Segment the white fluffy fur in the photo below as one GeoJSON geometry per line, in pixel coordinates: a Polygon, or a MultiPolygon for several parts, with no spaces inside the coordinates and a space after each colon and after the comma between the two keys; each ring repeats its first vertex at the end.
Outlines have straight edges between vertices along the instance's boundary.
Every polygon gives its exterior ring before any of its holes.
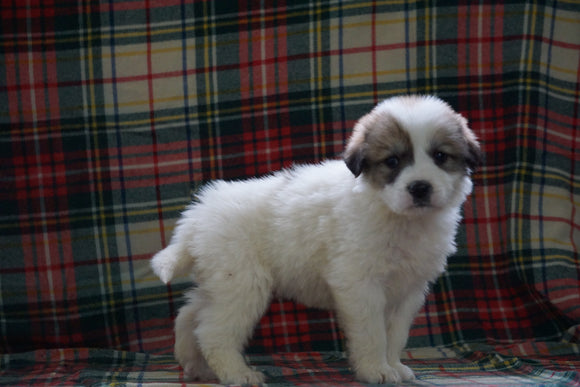
{"type": "MultiPolygon", "coordinates": [[[[425,150],[435,128],[430,118],[447,112],[436,103],[427,105],[434,111],[425,114],[413,109],[402,109],[398,122],[408,132],[413,143],[415,163],[404,170],[393,184],[378,189],[367,182],[364,173],[356,178],[343,161],[335,160],[279,172],[267,177],[239,182],[218,181],[206,187],[199,195],[200,203],[190,205],[179,221],[170,244],[152,258],[152,266],[156,274],[166,283],[176,275],[190,273],[198,286],[188,293],[188,303],[180,310],[175,327],[176,338],[175,355],[189,377],[203,379],[217,376],[222,383],[261,383],[265,377],[245,364],[242,352],[255,324],[265,311],[272,297],[290,298],[309,306],[335,310],[348,342],[349,359],[358,380],[373,383],[398,382],[414,378],[413,371],[400,362],[400,352],[404,348],[413,318],[423,304],[428,284],[444,271],[447,257],[455,251],[454,238],[460,217],[460,207],[473,187],[468,173],[449,172],[435,166],[425,150]],[[433,207],[415,209],[405,186],[417,179],[429,181],[433,186],[433,207]]],[[[397,102],[381,108],[397,109],[397,102]]]]}

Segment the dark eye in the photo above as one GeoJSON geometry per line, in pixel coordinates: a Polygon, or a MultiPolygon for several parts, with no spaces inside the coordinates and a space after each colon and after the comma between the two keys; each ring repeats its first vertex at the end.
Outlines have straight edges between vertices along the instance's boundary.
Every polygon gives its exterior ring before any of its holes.
{"type": "Polygon", "coordinates": [[[392,169],[396,168],[399,166],[400,160],[398,156],[389,156],[384,162],[386,166],[392,169]]]}
{"type": "Polygon", "coordinates": [[[447,161],[449,156],[444,152],[440,151],[436,151],[433,155],[433,158],[436,164],[439,165],[443,164],[447,161]]]}

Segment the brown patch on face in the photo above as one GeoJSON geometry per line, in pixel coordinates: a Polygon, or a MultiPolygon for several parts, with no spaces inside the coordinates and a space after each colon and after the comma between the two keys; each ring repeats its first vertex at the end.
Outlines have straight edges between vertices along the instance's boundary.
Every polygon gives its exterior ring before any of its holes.
{"type": "Polygon", "coordinates": [[[482,163],[483,157],[480,147],[473,132],[468,128],[466,119],[457,113],[453,113],[453,119],[444,127],[437,130],[432,138],[430,146],[429,153],[436,165],[449,172],[459,172],[464,171],[468,174],[472,173],[482,163]]]}
{"type": "Polygon", "coordinates": [[[465,170],[464,156],[466,149],[466,143],[461,132],[456,128],[441,128],[435,133],[431,140],[428,153],[436,165],[442,169],[449,172],[460,172],[465,170]]]}
{"type": "Polygon", "coordinates": [[[344,156],[345,162],[354,175],[358,176],[363,172],[371,183],[379,188],[394,181],[403,168],[413,163],[413,149],[411,140],[407,132],[403,130],[395,119],[389,113],[375,109],[360,119],[355,126],[352,136],[347,146],[344,156]]]}

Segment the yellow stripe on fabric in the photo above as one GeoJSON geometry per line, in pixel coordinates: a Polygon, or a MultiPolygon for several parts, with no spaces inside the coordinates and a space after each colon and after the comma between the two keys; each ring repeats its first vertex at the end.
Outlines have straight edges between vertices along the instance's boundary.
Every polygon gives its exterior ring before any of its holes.
{"type": "MultiPolygon", "coordinates": [[[[524,135],[517,137],[522,138],[522,142],[518,147],[523,153],[519,156],[520,160],[526,160],[527,158],[529,127],[524,122],[530,122],[530,104],[531,96],[529,92],[531,80],[528,77],[525,82],[525,88],[519,92],[525,93],[524,110],[521,116],[522,121],[521,126],[524,135]]],[[[520,214],[524,213],[525,182],[523,178],[517,178],[517,184],[513,191],[518,197],[514,199],[517,204],[516,212],[520,214]]],[[[533,36],[535,30],[537,9],[534,3],[530,12],[528,10],[529,4],[526,4],[527,17],[524,22],[524,32],[533,36]],[[528,19],[532,25],[525,29],[528,19]]],[[[524,239],[521,237],[524,229],[524,219],[520,216],[515,223],[517,228],[515,234],[516,237],[514,241],[519,251],[524,250],[524,239]]],[[[533,59],[534,46],[533,42],[528,41],[528,51],[522,53],[526,54],[522,62],[526,73],[531,73],[533,63],[533,59]]],[[[525,261],[523,255],[516,259],[520,267],[525,267],[525,261]]],[[[521,169],[515,171],[516,177],[522,173],[521,169]]],[[[526,271],[522,269],[522,276],[527,277],[526,271]]],[[[529,281],[533,279],[524,278],[529,281]]]]}
{"type": "Polygon", "coordinates": [[[449,299],[448,294],[451,293],[445,290],[448,289],[453,289],[453,287],[450,283],[450,276],[443,276],[439,278],[440,284],[446,284],[442,286],[443,291],[440,292],[440,295],[443,302],[443,306],[441,307],[441,311],[437,314],[442,314],[445,319],[445,322],[448,327],[448,333],[451,338],[449,342],[457,342],[459,341],[457,325],[457,306],[453,299],[449,299]]]}
{"type": "MultiPolygon", "coordinates": [[[[200,28],[219,28],[225,26],[239,25],[240,20],[226,23],[206,23],[201,26],[197,25],[183,28],[179,27],[164,28],[151,31],[150,36],[172,35],[177,33],[188,32],[193,32],[200,28]]],[[[101,33],[98,38],[91,38],[90,40],[107,41],[114,39],[141,38],[147,36],[147,31],[135,31],[129,32],[101,33]]],[[[30,40],[34,44],[52,44],[75,43],[89,40],[76,37],[68,38],[40,38],[30,40]]],[[[333,31],[341,29],[345,29],[371,26],[371,22],[352,22],[337,26],[331,25],[324,28],[320,27],[320,31],[333,31]]],[[[316,32],[316,28],[305,28],[305,29],[284,33],[280,33],[275,36],[281,38],[286,38],[299,35],[308,35],[316,32]]],[[[258,41],[262,38],[258,36],[246,39],[221,41],[215,43],[215,47],[258,41]]],[[[375,24],[378,25],[401,24],[407,22],[416,22],[418,18],[415,17],[407,19],[401,18],[385,20],[377,20],[375,24]]],[[[0,41],[0,47],[10,45],[10,47],[25,43],[0,41]]],[[[160,49],[150,51],[154,54],[168,50],[182,51],[181,47],[173,49],[160,49]]],[[[58,61],[60,62],[66,60],[66,56],[59,56],[58,61]]],[[[199,46],[188,45],[185,49],[191,49],[199,46]]],[[[115,56],[125,56],[128,54],[120,53],[116,53],[115,56]]],[[[265,21],[275,20],[275,16],[270,18],[265,18],[265,21]]],[[[313,14],[305,11],[302,15],[308,16],[313,14]]],[[[101,57],[106,58],[112,56],[109,54],[105,54],[101,57]]],[[[75,57],[68,60],[77,61],[79,57],[75,57]]],[[[129,46],[133,43],[127,43],[120,46],[129,46]]],[[[14,64],[14,61],[8,61],[7,64],[14,64]]],[[[40,59],[44,63],[50,63],[45,60],[40,59]]],[[[323,11],[319,11],[314,14],[321,14],[323,11]]],[[[15,37],[20,36],[15,33],[15,37]]],[[[26,41],[26,46],[30,43],[26,41]]],[[[447,18],[453,18],[452,15],[447,18]]]]}
{"type": "MultiPolygon", "coordinates": [[[[104,190],[102,182],[103,180],[101,172],[103,169],[100,165],[100,158],[99,149],[100,151],[98,131],[99,127],[93,118],[90,123],[90,127],[93,134],[94,145],[92,151],[93,155],[92,159],[96,167],[92,169],[98,174],[96,180],[99,206],[98,213],[100,220],[102,235],[106,234],[105,220],[106,220],[104,211],[105,203],[103,195],[104,190]]],[[[93,53],[92,46],[90,42],[87,46],[87,58],[89,77],[88,85],[90,102],[88,107],[91,111],[91,117],[97,117],[96,107],[97,109],[95,85],[93,81],[95,78],[95,71],[93,65],[93,53]]],[[[109,259],[109,248],[107,238],[102,238],[105,259],[109,259]]],[[[92,30],[91,23],[91,17],[86,18],[88,26],[87,31],[89,37],[92,30]]],[[[86,14],[90,14],[90,5],[86,5],[86,14]]],[[[109,283],[111,286],[111,277],[109,272],[109,283]]],[[[109,264],[106,268],[110,269],[109,264]]],[[[89,42],[93,39],[88,39],[89,42]]]]}
{"type": "MultiPolygon", "coordinates": [[[[323,109],[318,109],[318,135],[319,137],[317,141],[319,142],[322,155],[322,157],[326,157],[326,141],[324,140],[326,128],[323,109]]],[[[316,74],[317,82],[317,92],[323,89],[323,73],[322,58],[321,54],[316,56],[317,66],[316,74]]],[[[322,39],[322,23],[320,18],[317,18],[316,23],[316,45],[317,49],[316,52],[320,52],[323,46],[322,39]]],[[[316,95],[316,102],[322,103],[323,101],[322,95],[316,95]]],[[[321,7],[321,5],[318,1],[316,6],[321,7]]],[[[321,15],[321,11],[317,11],[317,15],[321,15]]]]}
{"type": "MultiPolygon", "coordinates": [[[[572,256],[559,254],[548,254],[542,251],[540,254],[534,255],[527,253],[525,256],[530,263],[539,262],[543,264],[547,262],[557,262],[563,264],[569,264],[571,268],[575,268],[577,264],[576,260],[572,256]]],[[[478,262],[478,269],[481,270],[481,274],[486,274],[490,273],[495,274],[511,272],[513,269],[510,267],[511,263],[506,259],[503,261],[495,261],[497,262],[484,261],[478,262]]],[[[453,270],[454,273],[458,273],[463,270],[467,273],[472,273],[473,271],[472,263],[468,260],[451,260],[448,266],[449,270],[453,270]]],[[[498,243],[494,246],[500,248],[500,254],[506,256],[508,255],[507,251],[512,241],[506,241],[502,244],[498,243]]],[[[491,246],[477,242],[478,245],[482,247],[483,250],[491,248],[491,246]]],[[[539,240],[531,240],[536,242],[539,240]]]]}
{"type": "MultiPolygon", "coordinates": [[[[241,23],[240,19],[224,21],[205,21],[201,28],[198,24],[185,27],[180,26],[174,27],[154,27],[149,36],[169,35],[186,32],[193,32],[200,28],[207,29],[209,24],[211,28],[218,28],[236,26],[241,23]]],[[[46,44],[79,43],[79,36],[61,37],[50,37],[44,36],[23,43],[20,39],[0,41],[0,46],[12,46],[22,44],[46,44]]],[[[92,40],[105,41],[112,39],[140,38],[147,36],[147,31],[137,31],[117,32],[102,32],[94,37],[91,36],[87,39],[81,39],[80,41],[92,40]]],[[[340,9],[347,10],[373,6],[372,2],[362,2],[346,5],[330,7],[325,12],[336,12],[340,9]]],[[[385,20],[377,20],[375,25],[399,24],[419,21],[419,16],[407,19],[401,18],[385,20]]],[[[340,26],[330,26],[323,30],[336,30],[340,28],[344,29],[370,26],[372,22],[355,22],[344,24],[340,26]]],[[[306,10],[286,13],[285,18],[299,17],[322,14],[323,10],[306,10]]],[[[262,15],[252,18],[259,21],[266,22],[276,21],[279,17],[276,12],[271,15],[262,15]]],[[[580,24],[580,20],[562,16],[553,16],[555,21],[573,24],[580,24]]],[[[404,1],[387,1],[376,2],[376,6],[410,3],[418,3],[415,1],[410,2],[404,1]]],[[[310,29],[279,35],[277,36],[282,37],[303,34],[308,34],[316,32],[310,29]]],[[[456,19],[457,15],[450,13],[436,16],[438,20],[447,19],[456,19]]],[[[491,11],[485,11],[480,16],[488,19],[497,15],[491,11]]],[[[522,12],[502,12],[503,17],[515,16],[522,12]]],[[[423,18],[427,24],[431,21],[428,7],[423,18]]],[[[577,0],[566,0],[560,2],[575,4],[577,0]]],[[[236,40],[231,42],[217,43],[218,45],[225,44],[233,44],[239,42],[236,40]]],[[[13,37],[18,38],[20,34],[12,34],[13,37]]],[[[258,37],[251,40],[260,39],[258,37]]],[[[428,33],[428,27],[425,32],[428,33]]]]}
{"type": "MultiPolygon", "coordinates": [[[[460,90],[472,89],[475,85],[484,88],[507,87],[520,84],[520,78],[516,79],[494,82],[482,82],[459,85],[439,85],[437,90],[455,90],[458,86],[460,90]]],[[[143,105],[147,110],[149,102],[148,100],[124,102],[116,104],[95,104],[94,89],[94,83],[89,83],[89,87],[91,91],[92,104],[88,105],[92,113],[98,108],[102,108],[111,109],[115,107],[126,107],[143,105]]],[[[572,99],[575,95],[574,89],[566,89],[542,80],[534,80],[534,84],[550,91],[559,93],[572,99]]],[[[236,94],[244,90],[229,90],[211,91],[206,93],[198,94],[193,93],[189,94],[189,99],[204,98],[207,100],[219,95],[236,94]]],[[[340,75],[327,77],[317,77],[310,79],[285,83],[277,83],[281,86],[288,85],[298,85],[310,83],[314,80],[319,84],[323,79],[336,80],[340,79],[340,75]]],[[[173,97],[159,98],[153,100],[155,103],[162,102],[178,102],[183,100],[183,96],[177,96],[173,97]]],[[[357,74],[344,74],[342,79],[368,78],[372,73],[366,72],[357,74]]],[[[377,72],[378,76],[401,74],[405,73],[405,70],[386,70],[377,72]]],[[[71,113],[77,111],[82,111],[87,106],[79,104],[78,108],[61,108],[60,111],[71,113]]],[[[566,70],[556,66],[551,65],[551,69],[571,74],[575,73],[571,70],[566,70]]],[[[73,125],[68,125],[62,126],[61,129],[76,128],[84,127],[84,125],[73,125]]],[[[21,130],[23,134],[32,134],[35,128],[25,128],[21,130]]],[[[355,93],[351,94],[345,94],[345,100],[349,97],[360,97],[362,93],[355,93]]],[[[449,70],[457,66],[438,66],[433,69],[442,69],[449,70]]],[[[409,72],[415,72],[424,71],[424,68],[411,68],[409,72]]],[[[30,115],[33,110],[22,110],[22,115],[30,115]]],[[[398,93],[414,92],[411,90],[403,89],[399,89],[398,93]]],[[[533,62],[546,67],[548,65],[543,62],[533,62]]],[[[93,57],[87,57],[86,61],[90,63],[93,57]]],[[[389,90],[389,95],[395,94],[393,90],[389,90]]],[[[139,120],[132,121],[129,123],[139,123],[139,120]]],[[[0,117],[9,117],[7,115],[0,114],[0,117]]],[[[324,97],[319,97],[316,101],[320,101],[324,97]]],[[[531,82],[527,81],[529,90],[531,82]]],[[[214,110],[207,113],[215,114],[214,110]]],[[[40,111],[45,112],[49,110],[45,109],[40,111]]],[[[227,112],[237,111],[232,109],[227,112]]],[[[505,65],[510,64],[506,62],[505,65]]]]}
{"type": "MultiPolygon", "coordinates": [[[[95,70],[93,66],[93,59],[94,61],[91,33],[93,30],[91,22],[91,17],[87,16],[87,39],[89,82],[88,81],[91,115],[92,119],[90,125],[93,136],[94,145],[92,150],[93,156],[93,160],[96,166],[95,171],[97,175],[97,191],[99,205],[98,214],[100,226],[100,238],[94,238],[99,251],[99,241],[103,246],[102,257],[98,258],[104,258],[104,265],[99,265],[99,272],[101,272],[101,267],[105,265],[105,273],[103,273],[106,284],[101,283],[100,287],[104,287],[109,294],[114,294],[113,280],[112,271],[110,263],[110,254],[106,228],[105,204],[104,195],[103,178],[101,173],[100,158],[99,151],[101,147],[99,144],[99,126],[94,118],[97,117],[96,106],[96,94],[94,81],[95,77],[95,70]]],[[[111,317],[113,320],[112,325],[106,320],[106,326],[107,330],[104,334],[109,335],[115,346],[121,346],[121,341],[118,329],[119,326],[115,312],[111,317]]],[[[102,304],[115,308],[114,299],[106,297],[106,296],[101,288],[102,304]]],[[[91,15],[91,4],[86,4],[84,12],[85,15],[91,15]]]]}
{"type": "MultiPolygon", "coordinates": [[[[196,25],[183,28],[181,26],[155,29],[151,31],[150,36],[171,35],[176,33],[191,32],[201,28],[205,31],[209,28],[216,28],[239,25],[240,19],[227,22],[205,22],[202,26],[196,25]]],[[[103,32],[94,38],[91,36],[80,41],[96,40],[103,41],[107,41],[111,39],[138,38],[147,36],[147,31],[133,31],[129,32],[103,32]]],[[[429,32],[428,27],[432,19],[427,8],[424,16],[419,17],[388,19],[390,20],[377,20],[374,25],[382,25],[410,23],[423,19],[427,26],[426,33],[427,39],[429,32]]],[[[78,43],[80,39],[76,36],[61,38],[49,38],[44,36],[19,44],[45,44],[78,43]]],[[[372,22],[353,22],[349,23],[345,23],[340,26],[333,25],[324,28],[320,27],[322,31],[354,28],[371,26],[372,22]]],[[[281,38],[299,35],[315,33],[317,29],[305,28],[307,29],[276,35],[281,38]]],[[[288,18],[299,16],[319,15],[323,12],[317,9],[314,13],[309,11],[291,13],[287,14],[288,18]]],[[[216,43],[216,46],[235,44],[239,42],[243,43],[246,41],[256,41],[261,38],[259,37],[242,40],[231,40],[216,43]]],[[[559,16],[554,16],[553,20],[573,24],[580,24],[580,20],[559,16]]],[[[360,3],[353,6],[344,6],[343,9],[349,9],[369,6],[373,3],[360,3]]],[[[455,19],[457,14],[444,14],[437,16],[438,20],[443,19],[455,19]]],[[[152,50],[152,53],[161,53],[166,51],[181,51],[182,47],[172,49],[166,49],[152,50]]],[[[273,16],[261,16],[258,20],[268,21],[274,21],[278,16],[273,16]]],[[[0,46],[5,46],[9,45],[12,47],[20,42],[8,41],[2,41],[0,46]]],[[[481,17],[492,17],[496,14],[492,12],[482,12],[481,17]]],[[[504,17],[517,15],[521,12],[503,12],[504,17]]],[[[329,7],[328,12],[338,11],[339,7],[329,7]]],[[[123,56],[132,54],[116,53],[115,56],[123,56]]],[[[66,60],[66,56],[58,58],[58,62],[66,60]]],[[[195,48],[195,46],[187,46],[186,49],[190,49],[195,48]]],[[[103,58],[110,57],[110,54],[105,54],[103,58]]],[[[392,4],[393,2],[379,2],[378,5],[382,3],[388,3],[392,4]]],[[[7,64],[14,64],[10,60],[7,64]]],[[[76,57],[69,60],[77,60],[76,57]]],[[[395,2],[401,4],[405,2],[395,2]]],[[[18,33],[13,36],[18,37],[18,33]]]]}
{"type": "MultiPolygon", "coordinates": [[[[204,98],[206,102],[219,95],[236,94],[243,90],[233,90],[228,90],[212,91],[200,94],[192,93],[187,97],[193,100],[200,98],[204,98]]],[[[564,95],[573,96],[574,90],[566,89],[544,81],[536,81],[537,87],[543,87],[554,92],[558,92],[564,95]]],[[[278,83],[277,86],[293,86],[301,84],[311,83],[313,80],[320,86],[324,79],[335,80],[339,80],[341,76],[332,76],[328,77],[315,77],[310,80],[299,81],[283,83],[278,83]]],[[[115,104],[106,104],[100,107],[111,109],[115,107],[148,106],[148,100],[140,100],[115,104]]],[[[508,87],[510,84],[514,84],[520,82],[512,80],[504,82],[478,82],[476,85],[482,88],[490,88],[500,86],[508,87]]],[[[356,74],[344,74],[342,78],[347,79],[367,78],[372,75],[372,72],[365,72],[356,74]]],[[[182,101],[183,96],[174,96],[176,97],[157,98],[153,99],[155,103],[171,102],[177,102],[182,101]]],[[[377,72],[377,76],[384,76],[400,74],[404,74],[406,70],[386,70],[377,72]]],[[[359,97],[368,93],[352,93],[344,95],[344,99],[359,97]]],[[[227,113],[242,112],[244,108],[236,108],[232,109],[220,110],[221,113],[227,113]]],[[[452,89],[458,88],[456,85],[443,85],[438,87],[439,90],[452,89]]],[[[267,102],[265,106],[276,106],[280,105],[279,101],[267,102]]],[[[467,84],[459,87],[460,90],[469,88],[473,88],[475,84],[467,84]]],[[[327,99],[322,96],[317,96],[314,101],[320,103],[327,99]]],[[[166,117],[157,117],[156,120],[165,121],[172,120],[171,116],[166,117]]],[[[216,112],[211,109],[201,115],[213,116],[216,112]]],[[[139,124],[146,121],[140,120],[131,120],[126,123],[139,124]]],[[[411,72],[421,71],[421,68],[410,69],[411,72]]],[[[398,93],[404,93],[409,92],[405,89],[400,89],[398,93]]],[[[319,66],[317,71],[321,71],[321,61],[318,61],[319,66]]],[[[209,81],[210,73],[206,74],[206,81],[209,81]]],[[[295,104],[301,100],[297,99],[292,101],[295,104]]],[[[393,94],[393,90],[389,90],[389,95],[393,94]]],[[[257,107],[262,105],[254,105],[252,109],[257,107]]],[[[321,116],[318,120],[322,120],[321,116]]]]}
{"type": "MultiPolygon", "coordinates": [[[[26,225],[38,227],[55,225],[59,223],[59,219],[50,219],[46,220],[32,220],[25,223],[26,225]]],[[[93,217],[87,216],[75,217],[73,216],[68,218],[71,223],[84,221],[93,220],[93,217]]],[[[7,223],[0,224],[0,230],[13,229],[18,225],[22,225],[24,223],[20,222],[11,224],[7,223]]],[[[122,215],[103,215],[102,219],[114,219],[122,220],[122,215]]],[[[116,233],[108,233],[102,229],[99,236],[108,237],[118,234],[116,233]]],[[[140,215],[147,214],[158,214],[157,208],[154,210],[149,210],[140,212],[140,215]]],[[[33,243],[19,242],[19,244],[13,246],[19,246],[20,244],[23,246],[37,246],[33,243]]],[[[94,239],[94,234],[89,234],[86,239],[94,239]]],[[[175,211],[183,210],[184,206],[172,209],[175,211]]],[[[85,238],[74,238],[73,240],[81,240],[85,238]]],[[[66,241],[66,239],[58,239],[62,240],[66,241]]],[[[165,206],[163,210],[166,210],[165,206]]]]}
{"type": "MultiPolygon", "coordinates": [[[[542,194],[535,192],[529,192],[528,194],[532,197],[542,197],[546,198],[557,199],[565,202],[569,202],[571,196],[547,192],[544,191],[542,194]]],[[[480,196],[487,199],[495,199],[499,197],[506,196],[504,195],[499,195],[494,192],[482,192],[478,193],[478,197],[480,196]]],[[[559,180],[565,183],[570,183],[570,180],[558,175],[549,174],[548,177],[554,180],[559,180]]],[[[571,182],[573,188],[580,188],[580,181],[578,182],[571,182]]],[[[542,177],[547,175],[538,173],[533,173],[530,175],[537,177],[542,177]]],[[[571,204],[575,206],[580,206],[580,201],[572,200],[571,204]]],[[[509,173],[505,173],[496,176],[505,176],[509,173]]]]}
{"type": "MultiPolygon", "coordinates": [[[[92,114],[98,108],[112,109],[116,106],[121,107],[148,105],[146,100],[114,104],[94,104],[94,84],[89,83],[93,103],[88,106],[79,105],[77,109],[69,108],[60,110],[68,112],[79,111],[87,107],[91,109],[92,114]]],[[[273,107],[286,107],[289,103],[280,103],[280,101],[272,101],[259,105],[219,110],[224,115],[248,112],[256,108],[273,107]]],[[[192,93],[188,96],[192,101],[203,97],[206,101],[218,95],[237,94],[242,90],[232,89],[198,94],[192,93]]],[[[490,88],[499,86],[508,87],[519,83],[519,79],[502,82],[479,82],[478,85],[484,88],[490,88]]],[[[537,81],[538,87],[542,86],[565,95],[573,96],[573,90],[566,90],[543,81],[537,81]]],[[[134,127],[150,124],[150,119],[142,120],[131,119],[118,121],[125,126],[134,127]]],[[[185,114],[180,114],[154,118],[155,123],[168,122],[185,119],[185,114]]],[[[343,99],[372,98],[372,92],[355,92],[345,94],[343,99]]],[[[383,92],[379,94],[383,98],[392,95],[418,91],[416,89],[410,90],[400,88],[398,89],[389,89],[387,93],[383,92]]],[[[212,110],[206,112],[189,114],[189,118],[210,118],[216,113],[212,110]]],[[[83,129],[86,125],[80,124],[67,124],[60,127],[63,131],[83,129]]],[[[155,103],[182,101],[182,96],[153,99],[155,103]]],[[[343,75],[344,79],[368,78],[371,73],[366,72],[359,74],[343,75]]],[[[36,128],[23,128],[22,135],[31,135],[43,131],[42,127],[36,128]]],[[[378,76],[400,74],[405,71],[393,70],[377,72],[378,76]]],[[[317,102],[336,101],[341,99],[336,96],[325,97],[319,96],[317,102]]],[[[313,102],[310,99],[294,99],[291,104],[296,105],[313,102]]],[[[295,82],[290,82],[278,85],[298,85],[312,82],[312,79],[295,82]]],[[[438,90],[455,90],[456,85],[439,85],[438,90]]],[[[114,127],[117,123],[105,122],[100,126],[114,127]]],[[[473,84],[460,86],[460,90],[471,88],[473,84]]],[[[338,80],[340,76],[331,76],[329,80],[338,80]]],[[[414,72],[422,70],[419,68],[409,70],[414,72]]],[[[51,128],[45,126],[44,130],[48,132],[51,128]]],[[[316,82],[320,82],[320,77],[316,77],[316,82]]],[[[91,128],[95,127],[93,121],[91,128]]],[[[29,112],[23,111],[23,115],[29,112]]]]}
{"type": "MultiPolygon", "coordinates": [[[[179,27],[171,28],[159,29],[152,32],[151,36],[168,35],[185,32],[193,32],[201,27],[197,26],[192,26],[183,28],[179,27]]],[[[119,33],[112,34],[108,33],[101,34],[103,40],[111,39],[134,38],[145,36],[146,32],[136,31],[135,32],[119,33]]],[[[320,31],[331,31],[336,30],[371,26],[372,22],[353,22],[346,23],[341,26],[336,26],[320,27],[320,31]]],[[[417,16],[409,19],[401,18],[375,21],[375,25],[379,25],[402,24],[406,22],[414,22],[418,20],[417,16]]],[[[276,36],[283,38],[298,35],[304,35],[314,33],[318,30],[318,26],[314,28],[308,28],[291,32],[277,34],[276,36]]],[[[240,20],[227,23],[205,23],[203,27],[205,29],[209,24],[210,28],[218,28],[229,25],[234,26],[240,24],[240,20]]],[[[262,39],[258,36],[249,38],[237,40],[231,40],[219,43],[220,44],[246,43],[250,41],[258,41],[262,39]]],[[[263,17],[251,20],[264,22],[275,21],[276,17],[263,17]]],[[[323,11],[314,12],[315,15],[320,15],[323,11]]],[[[309,12],[302,15],[309,16],[314,14],[309,12]]],[[[79,40],[69,39],[76,42],[79,40]]],[[[58,41],[65,41],[63,39],[58,41]]]]}
{"type": "MultiPolygon", "coordinates": [[[[107,232],[101,236],[108,238],[119,237],[127,235],[154,234],[158,234],[160,229],[159,227],[152,227],[143,229],[135,230],[131,230],[128,234],[123,231],[107,232]]],[[[80,236],[76,236],[73,238],[59,238],[55,237],[49,240],[51,242],[59,242],[82,241],[94,241],[94,234],[87,233],[86,235],[80,236]]],[[[33,247],[37,245],[32,242],[17,242],[19,243],[2,244],[1,247],[15,247],[22,246],[33,247]]],[[[172,225],[165,228],[166,231],[170,232],[174,231],[175,225],[172,225]]],[[[175,209],[175,211],[183,210],[184,206],[179,206],[181,207],[175,209]]],[[[45,223],[48,225],[52,224],[52,222],[45,223]]],[[[109,216],[109,218],[116,218],[113,216],[109,216]]],[[[157,210],[153,213],[158,214],[157,210]]],[[[36,224],[36,222],[32,222],[32,224],[36,224]]],[[[3,228],[7,228],[4,225],[3,228]]]]}
{"type": "MultiPolygon", "coordinates": [[[[432,83],[436,78],[430,75],[432,70],[431,61],[431,44],[424,44],[424,58],[425,68],[424,67],[425,80],[431,80],[425,83],[425,93],[432,93],[432,83]]],[[[430,43],[431,41],[430,37],[431,31],[430,6],[426,6],[424,9],[425,16],[424,19],[424,41],[430,43]]]]}
{"type": "MultiPolygon", "coordinates": [[[[530,242],[541,243],[546,244],[546,242],[550,242],[556,245],[563,247],[572,248],[574,247],[571,241],[564,241],[552,238],[546,237],[542,237],[544,238],[532,238],[526,239],[526,242],[530,242]]],[[[540,260],[541,258],[537,259],[540,260]]]]}
{"type": "MultiPolygon", "coordinates": [[[[189,99],[205,98],[206,102],[212,98],[221,95],[231,94],[234,95],[246,90],[242,89],[231,89],[227,90],[211,91],[199,94],[193,93],[189,94],[189,99]]],[[[324,80],[336,81],[342,78],[338,75],[329,76],[316,77],[299,81],[275,83],[280,86],[293,86],[307,84],[313,81],[319,84],[324,80]]],[[[575,91],[555,86],[545,81],[537,81],[536,84],[545,88],[560,92],[563,94],[569,94],[571,98],[575,91]]],[[[516,79],[507,81],[497,82],[480,82],[476,84],[483,88],[501,85],[505,87],[518,84],[520,81],[516,79]]],[[[115,106],[125,107],[126,106],[138,106],[146,103],[146,100],[121,103],[116,105],[110,104],[105,104],[104,107],[109,109],[115,106]]],[[[363,72],[355,74],[343,74],[342,79],[346,79],[367,78],[372,75],[372,72],[363,72]]],[[[378,76],[402,74],[406,73],[405,69],[399,70],[386,70],[377,72],[378,76]]],[[[184,97],[177,96],[155,99],[155,102],[160,102],[181,101],[184,97]]],[[[342,98],[355,97],[360,96],[367,93],[348,93],[342,98]]],[[[408,71],[413,72],[424,71],[426,68],[412,68],[408,71]]],[[[443,85],[438,88],[456,89],[457,85],[447,86],[443,85]]],[[[463,88],[472,88],[474,84],[469,84],[463,88]]],[[[448,69],[451,67],[434,67],[440,69],[448,69]]],[[[407,92],[407,89],[399,89],[399,92],[407,92]]],[[[389,90],[389,95],[394,94],[393,90],[389,90]]],[[[230,109],[229,112],[243,109],[230,109]]],[[[319,97],[317,101],[323,100],[323,97],[319,97]]],[[[279,105],[278,101],[272,105],[279,105]]],[[[292,102],[301,101],[298,99],[292,102]]],[[[134,123],[139,121],[130,121],[134,123]]]]}
{"type": "MultiPolygon", "coordinates": [[[[231,114],[241,114],[257,110],[262,110],[270,108],[283,108],[289,106],[289,101],[281,101],[273,100],[268,102],[258,103],[251,106],[223,109],[219,110],[222,117],[231,114]]],[[[162,117],[156,117],[154,122],[168,122],[181,120],[185,119],[185,114],[174,115],[162,117]]],[[[349,98],[356,99],[365,97],[369,98],[373,98],[373,91],[367,92],[346,93],[344,98],[349,99],[349,98]]],[[[150,123],[149,119],[134,120],[118,121],[125,126],[139,126],[150,123]]],[[[189,119],[207,119],[216,113],[212,110],[202,113],[193,113],[189,114],[189,119]]],[[[315,100],[320,103],[325,103],[335,101],[341,101],[341,96],[337,95],[327,96],[318,96],[315,100]]],[[[312,98],[297,98],[292,100],[293,105],[307,104],[312,102],[312,98]]],[[[206,100],[218,94],[209,92],[199,95],[191,94],[190,99],[205,97],[206,100]]],[[[390,89],[388,95],[393,95],[405,93],[409,91],[407,88],[400,88],[398,89],[390,89]]],[[[115,123],[106,123],[105,125],[111,127],[115,126],[115,123]]],[[[418,92],[415,88],[409,92],[418,92]]],[[[106,105],[112,109],[112,105],[106,105]]],[[[387,97],[386,93],[383,97],[387,97]]],[[[221,91],[219,94],[223,94],[221,91]]]]}
{"type": "MultiPolygon", "coordinates": [[[[211,103],[212,100],[211,95],[214,93],[206,93],[205,103],[208,107],[208,111],[206,115],[206,120],[208,135],[207,134],[210,166],[210,176],[212,180],[217,178],[215,167],[216,165],[216,157],[214,147],[215,142],[212,124],[212,118],[215,113],[211,108],[212,104],[211,103]]],[[[207,18],[204,19],[203,26],[204,36],[203,59],[205,68],[210,68],[210,52],[209,50],[210,46],[209,39],[211,26],[207,22],[207,18]]],[[[207,71],[204,78],[205,84],[205,90],[211,90],[211,77],[212,73],[207,71]]],[[[208,15],[208,3],[203,1],[203,9],[204,15],[208,15]]]]}

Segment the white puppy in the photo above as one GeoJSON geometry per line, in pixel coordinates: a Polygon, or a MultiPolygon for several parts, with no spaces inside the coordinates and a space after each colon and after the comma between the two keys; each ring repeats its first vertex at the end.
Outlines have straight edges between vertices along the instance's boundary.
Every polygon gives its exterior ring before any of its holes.
{"type": "Polygon", "coordinates": [[[454,240],[460,216],[460,207],[472,189],[470,175],[481,160],[480,148],[465,119],[436,97],[409,96],[387,99],[357,122],[344,154],[344,161],[337,160],[285,170],[263,178],[237,182],[216,181],[201,191],[198,203],[191,204],[179,220],[170,244],[151,259],[154,272],[166,283],[178,274],[191,273],[197,286],[187,294],[188,303],[180,309],[175,325],[175,355],[188,377],[205,379],[217,376],[222,383],[261,383],[265,376],[247,366],[241,353],[255,325],[267,308],[272,297],[290,298],[308,306],[334,310],[347,339],[349,358],[357,379],[371,383],[398,382],[414,378],[413,371],[400,362],[400,353],[405,345],[413,318],[423,303],[429,284],[445,270],[447,257],[456,250],[454,240]]]}

